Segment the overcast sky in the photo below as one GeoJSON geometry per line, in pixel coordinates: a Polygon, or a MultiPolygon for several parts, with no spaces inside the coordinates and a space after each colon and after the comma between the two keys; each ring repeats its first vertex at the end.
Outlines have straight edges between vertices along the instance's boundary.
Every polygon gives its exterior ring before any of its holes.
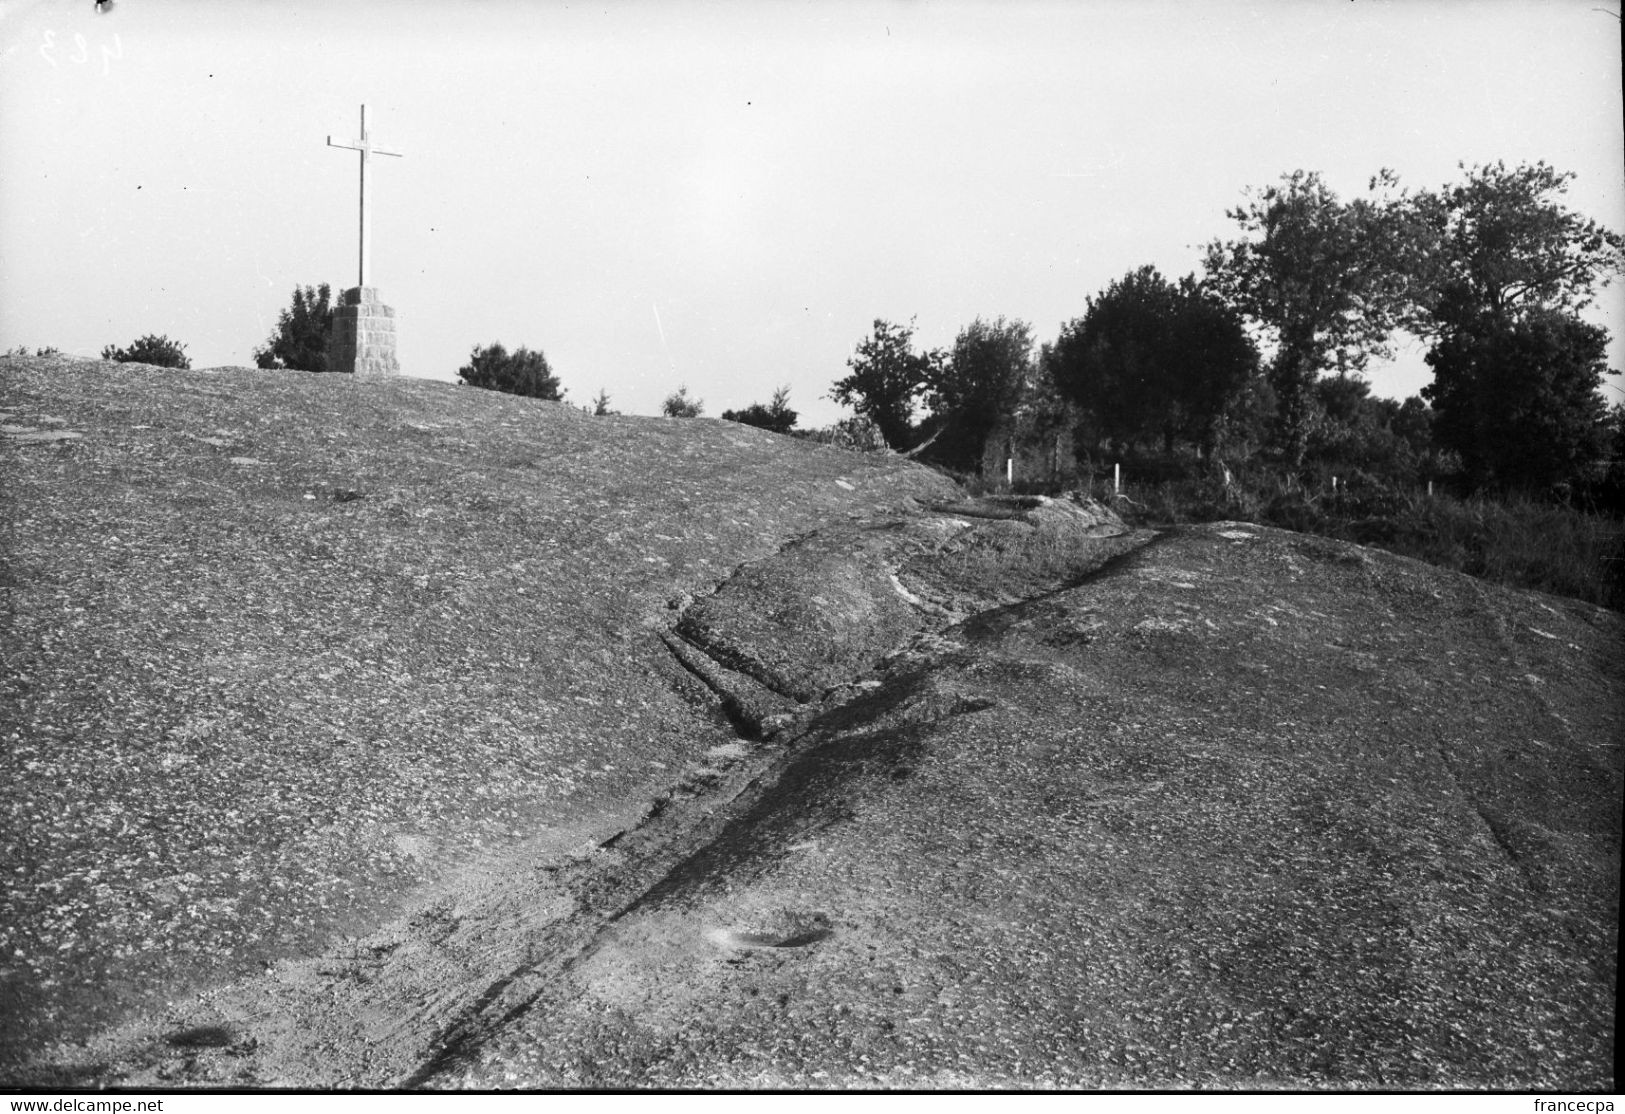
{"type": "MultiPolygon", "coordinates": [[[[920,342],[943,347],[975,316],[1023,318],[1043,342],[1109,282],[1146,263],[1172,278],[1197,269],[1203,243],[1235,232],[1224,211],[1291,169],[1317,169],[1347,197],[1385,166],[1416,188],[1456,179],[1458,163],[1545,161],[1579,175],[1569,195],[1573,208],[1625,231],[1619,0],[1294,0],[1018,3],[551,3],[544,0],[231,0],[124,0],[100,16],[89,0],[0,0],[0,347],[53,345],[88,357],[152,331],[186,343],[195,367],[250,363],[297,284],[354,285],[358,155],[325,144],[354,139],[365,102],[374,141],[405,156],[374,160],[373,282],[397,312],[404,374],[452,380],[476,343],[542,348],[575,403],[607,389],[616,409],[648,415],[681,382],[714,414],[763,400],[784,383],[806,426],[844,415],[824,397],[876,317],[917,322],[920,342]]],[[[1402,398],[1429,381],[1418,346],[1370,374],[1376,392],[1402,398]]],[[[1591,316],[1613,332],[1612,366],[1625,369],[1625,287],[1614,285],[1591,316]]]]}

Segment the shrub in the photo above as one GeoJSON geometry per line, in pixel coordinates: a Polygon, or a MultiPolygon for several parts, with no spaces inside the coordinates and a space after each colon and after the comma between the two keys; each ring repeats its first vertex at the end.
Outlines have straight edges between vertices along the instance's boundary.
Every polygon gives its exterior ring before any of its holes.
{"type": "Polygon", "coordinates": [[[765,429],[782,434],[788,434],[794,429],[798,414],[788,406],[788,385],[775,390],[769,405],[757,403],[738,411],[732,410],[724,411],[722,419],[765,429]]]}
{"type": "Polygon", "coordinates": [[[459,369],[459,378],[468,385],[501,392],[559,402],[563,397],[560,381],[551,370],[541,350],[532,351],[522,346],[510,354],[500,342],[485,347],[475,346],[470,363],[459,369]]]}
{"type": "Polygon", "coordinates": [[[858,452],[881,453],[891,452],[877,422],[862,414],[852,418],[844,419],[831,426],[816,430],[801,432],[797,435],[814,442],[858,452]]]}
{"type": "Polygon", "coordinates": [[[131,362],[178,369],[190,369],[190,360],[184,353],[184,345],[159,336],[150,334],[138,339],[125,349],[119,349],[111,345],[106,346],[101,353],[101,359],[121,362],[131,362]]]}
{"type": "Polygon", "coordinates": [[[677,391],[665,399],[662,405],[663,416],[674,418],[697,418],[703,414],[703,400],[690,397],[686,385],[680,385],[677,391]]]}
{"type": "Polygon", "coordinates": [[[263,369],[283,369],[322,372],[328,371],[326,348],[332,325],[331,289],[327,283],[318,286],[295,287],[290,307],[280,311],[277,325],[265,344],[252,353],[256,366],[263,369]]]}

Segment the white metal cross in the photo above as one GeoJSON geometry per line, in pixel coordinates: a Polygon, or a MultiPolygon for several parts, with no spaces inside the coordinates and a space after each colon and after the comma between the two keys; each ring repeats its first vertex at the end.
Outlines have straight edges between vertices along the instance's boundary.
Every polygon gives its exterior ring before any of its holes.
{"type": "Polygon", "coordinates": [[[327,139],[328,146],[354,150],[360,152],[360,222],[359,245],[359,286],[367,287],[370,256],[368,185],[368,164],[370,155],[382,155],[394,157],[403,157],[400,153],[382,149],[372,144],[368,133],[366,117],[366,106],[362,104],[360,137],[354,144],[336,143],[330,134],[327,139]]]}

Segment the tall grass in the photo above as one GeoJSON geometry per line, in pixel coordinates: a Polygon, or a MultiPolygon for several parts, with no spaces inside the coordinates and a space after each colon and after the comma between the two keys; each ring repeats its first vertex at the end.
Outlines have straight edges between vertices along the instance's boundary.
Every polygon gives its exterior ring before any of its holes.
{"type": "MultiPolygon", "coordinates": [[[[1539,590],[1625,611],[1625,521],[1523,496],[1457,498],[1453,495],[1397,490],[1379,485],[1349,491],[1309,490],[1266,473],[1241,478],[1228,486],[1215,479],[1188,479],[1126,485],[1117,507],[1125,519],[1146,525],[1240,519],[1366,544],[1505,585],[1539,590]]],[[[1111,499],[1109,480],[1098,496],[1111,499]]]]}
{"type": "MultiPolygon", "coordinates": [[[[1370,545],[1494,582],[1573,598],[1625,612],[1625,519],[1525,495],[1460,497],[1390,484],[1369,475],[1342,476],[1334,491],[1330,475],[1307,482],[1258,461],[1238,465],[1229,483],[1193,459],[1150,460],[1124,464],[1122,492],[1114,491],[1111,471],[1063,485],[1060,481],[1019,481],[1012,487],[1000,476],[950,475],[970,494],[1059,494],[1064,485],[1116,509],[1127,524],[1143,527],[1237,519],[1370,545]]],[[[1050,567],[1062,558],[1038,553],[1035,566],[1050,567]]]]}

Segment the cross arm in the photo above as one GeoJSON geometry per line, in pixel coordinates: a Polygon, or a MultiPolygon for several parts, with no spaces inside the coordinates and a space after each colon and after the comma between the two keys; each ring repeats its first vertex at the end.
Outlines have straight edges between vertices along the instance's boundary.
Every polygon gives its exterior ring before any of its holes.
{"type": "Polygon", "coordinates": [[[390,151],[371,145],[365,142],[359,145],[337,142],[336,143],[330,134],[327,138],[327,145],[331,147],[355,150],[364,153],[394,157],[404,157],[402,153],[390,151]]]}

